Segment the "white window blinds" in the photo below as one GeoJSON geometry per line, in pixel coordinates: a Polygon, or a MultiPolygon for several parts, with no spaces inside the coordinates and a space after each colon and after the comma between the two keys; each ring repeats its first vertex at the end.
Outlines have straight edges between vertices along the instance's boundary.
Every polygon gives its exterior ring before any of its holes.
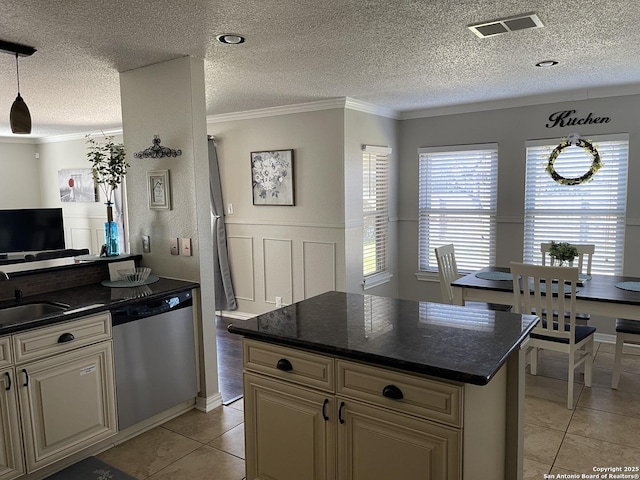
{"type": "Polygon", "coordinates": [[[419,159],[419,271],[437,271],[437,265],[433,249],[439,246],[454,243],[458,268],[462,271],[472,271],[494,264],[495,260],[498,148],[497,143],[477,145],[425,148],[418,149],[419,159]]]}
{"type": "Polygon", "coordinates": [[[366,277],[382,273],[387,271],[387,255],[389,228],[389,159],[392,149],[387,147],[367,146],[363,147],[363,275],[366,277]]]}
{"type": "MultiPolygon", "coordinates": [[[[559,241],[595,244],[595,253],[593,257],[592,273],[621,274],[623,258],[628,160],[628,135],[609,135],[588,138],[596,148],[604,165],[589,182],[572,186],[557,184],[545,170],[549,156],[560,140],[531,141],[526,143],[526,176],[524,242],[524,261],[528,263],[541,263],[540,246],[541,242],[559,241]]],[[[592,155],[579,146],[567,146],[554,161],[555,170],[564,178],[579,177],[589,170],[593,159],[592,155]]]]}

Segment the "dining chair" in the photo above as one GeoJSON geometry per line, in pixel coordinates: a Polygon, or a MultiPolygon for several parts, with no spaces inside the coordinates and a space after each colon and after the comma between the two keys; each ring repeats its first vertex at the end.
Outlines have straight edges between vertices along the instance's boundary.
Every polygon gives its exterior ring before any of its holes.
{"type": "MultiPolygon", "coordinates": [[[[583,244],[571,243],[571,245],[575,246],[578,253],[577,257],[578,263],[577,267],[580,275],[591,275],[592,260],[595,250],[595,244],[583,244]]],[[[551,247],[551,243],[542,242],[540,248],[542,255],[542,265],[547,265],[547,256],[551,247]]],[[[570,266],[574,266],[575,262],[575,258],[570,264],[570,266]]],[[[549,258],[549,263],[551,266],[551,258],[549,258]]]]}
{"type": "Polygon", "coordinates": [[[616,320],[616,342],[613,373],[612,380],[612,388],[617,390],[620,377],[622,364],[623,348],[625,343],[640,344],[640,321],[618,318],[616,320]]]}
{"type": "Polygon", "coordinates": [[[576,304],[576,292],[579,275],[578,267],[542,266],[511,262],[511,272],[513,277],[514,311],[523,314],[535,314],[541,319],[524,345],[530,352],[531,375],[537,375],[538,350],[543,349],[566,353],[569,357],[567,408],[573,409],[573,397],[575,369],[584,363],[584,380],[586,386],[591,387],[595,327],[576,324],[575,314],[576,304]],[[553,312],[554,310],[568,312],[568,317],[549,317],[543,312],[553,312]],[[546,292],[550,286],[551,292],[546,292]]]}
{"type": "MultiPolygon", "coordinates": [[[[580,244],[572,243],[571,245],[575,246],[578,253],[577,257],[577,266],[580,277],[585,278],[591,275],[592,264],[592,260],[595,250],[595,244],[580,244]]],[[[551,257],[549,257],[549,262],[547,262],[547,256],[551,247],[551,243],[542,242],[540,248],[542,255],[542,265],[551,264],[551,257]]],[[[586,325],[590,319],[590,313],[576,312],[576,322],[581,325],[586,325]]],[[[574,266],[576,259],[570,262],[570,266],[574,266]]],[[[557,315],[557,311],[553,313],[557,315]]],[[[565,311],[565,317],[567,316],[565,311]]]]}
{"type": "MultiPolygon", "coordinates": [[[[453,281],[459,278],[459,274],[455,257],[455,249],[453,244],[448,244],[434,249],[437,262],[443,303],[452,304],[454,303],[453,287],[450,285],[453,281]]],[[[506,305],[478,302],[465,302],[465,306],[473,308],[479,308],[502,311],[507,311],[511,309],[511,305],[506,305]]]]}

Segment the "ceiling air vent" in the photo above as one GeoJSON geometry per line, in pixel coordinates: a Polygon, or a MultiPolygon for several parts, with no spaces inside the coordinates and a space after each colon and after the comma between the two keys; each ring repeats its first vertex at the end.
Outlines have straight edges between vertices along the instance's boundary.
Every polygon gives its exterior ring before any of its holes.
{"type": "Polygon", "coordinates": [[[468,28],[480,38],[484,38],[515,31],[536,28],[540,28],[544,26],[539,18],[536,14],[527,14],[488,22],[471,25],[468,28]]]}

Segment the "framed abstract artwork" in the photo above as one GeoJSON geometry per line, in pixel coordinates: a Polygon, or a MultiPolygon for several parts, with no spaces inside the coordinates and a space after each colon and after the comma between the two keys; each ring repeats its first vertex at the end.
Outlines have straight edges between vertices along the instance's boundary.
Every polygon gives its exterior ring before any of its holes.
{"type": "Polygon", "coordinates": [[[253,203],[255,205],[272,205],[295,206],[294,189],[293,149],[283,150],[251,152],[251,168],[253,203]]]}
{"type": "Polygon", "coordinates": [[[98,202],[98,192],[91,169],[89,168],[78,168],[76,169],[64,169],[58,171],[58,179],[60,198],[62,202],[98,202]]]}

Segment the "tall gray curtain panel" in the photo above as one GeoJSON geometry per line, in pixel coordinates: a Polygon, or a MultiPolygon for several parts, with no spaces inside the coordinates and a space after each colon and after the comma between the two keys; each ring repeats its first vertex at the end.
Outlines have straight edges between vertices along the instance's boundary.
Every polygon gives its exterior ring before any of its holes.
{"type": "Polygon", "coordinates": [[[216,310],[237,310],[237,305],[232,283],[228,254],[224,216],[224,208],[216,144],[215,138],[210,136],[208,140],[208,150],[210,177],[210,188],[213,238],[215,306],[216,310]]]}

